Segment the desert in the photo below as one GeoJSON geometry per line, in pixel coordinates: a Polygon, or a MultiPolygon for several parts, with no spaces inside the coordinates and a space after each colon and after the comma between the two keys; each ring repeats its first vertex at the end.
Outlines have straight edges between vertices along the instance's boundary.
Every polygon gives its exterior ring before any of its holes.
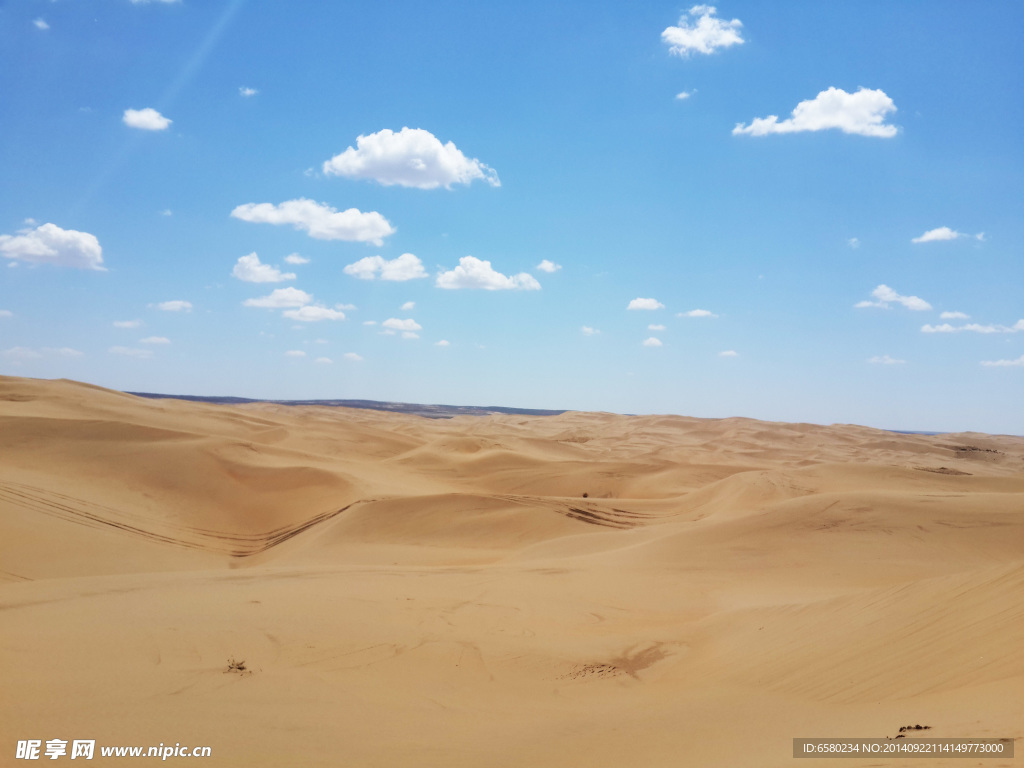
{"type": "MultiPolygon", "coordinates": [[[[573,412],[547,416],[497,415],[432,418],[373,410],[256,403],[236,405],[148,399],[72,381],[4,377],[0,379],[0,662],[3,741],[91,738],[104,745],[209,744],[207,764],[230,766],[784,766],[796,737],[898,737],[907,726],[928,726],[928,737],[1010,738],[1021,745],[1024,701],[1024,438],[978,434],[897,434],[867,427],[573,412]]],[[[922,765],[916,760],[815,760],[810,765],[922,765]]],[[[1013,765],[1013,760],[937,759],[928,765],[1013,765]]]]}

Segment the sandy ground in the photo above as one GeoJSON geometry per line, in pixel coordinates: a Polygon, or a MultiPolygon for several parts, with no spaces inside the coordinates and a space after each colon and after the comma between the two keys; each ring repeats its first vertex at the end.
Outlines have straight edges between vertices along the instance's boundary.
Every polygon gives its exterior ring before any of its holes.
{"type": "Polygon", "coordinates": [[[151,401],[74,382],[0,378],[0,765],[29,764],[13,759],[18,739],[95,739],[98,745],[210,744],[213,756],[197,763],[214,766],[837,766],[1014,765],[1015,760],[800,760],[791,758],[793,737],[886,737],[908,724],[927,724],[934,737],[1011,737],[1024,747],[1024,438],[980,435],[903,436],[861,427],[576,413],[550,417],[498,416],[438,420],[363,410],[151,401]]]}

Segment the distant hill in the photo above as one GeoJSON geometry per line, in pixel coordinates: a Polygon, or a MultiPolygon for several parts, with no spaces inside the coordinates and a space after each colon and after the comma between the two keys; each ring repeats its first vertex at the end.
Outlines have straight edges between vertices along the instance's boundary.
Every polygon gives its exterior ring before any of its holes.
{"type": "Polygon", "coordinates": [[[325,399],[321,400],[265,400],[226,396],[208,396],[176,395],[140,392],[128,392],[128,394],[151,399],[167,399],[220,404],[270,403],[289,406],[313,406],[344,407],[403,413],[435,419],[447,419],[456,416],[484,416],[494,414],[541,416],[553,416],[563,414],[565,410],[526,409],[495,406],[478,407],[474,406],[459,406],[436,404],[418,404],[365,400],[325,399]]]}

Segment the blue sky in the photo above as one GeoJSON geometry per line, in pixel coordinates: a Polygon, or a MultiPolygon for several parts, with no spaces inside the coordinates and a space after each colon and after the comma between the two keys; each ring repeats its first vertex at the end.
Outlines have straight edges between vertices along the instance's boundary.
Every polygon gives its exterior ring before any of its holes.
{"type": "Polygon", "coordinates": [[[276,398],[353,398],[861,424],[900,429],[1024,432],[1024,141],[1023,4],[1016,2],[727,3],[714,7],[653,3],[289,3],[99,0],[12,0],[0,11],[0,374],[76,379],[119,389],[276,398]]]}

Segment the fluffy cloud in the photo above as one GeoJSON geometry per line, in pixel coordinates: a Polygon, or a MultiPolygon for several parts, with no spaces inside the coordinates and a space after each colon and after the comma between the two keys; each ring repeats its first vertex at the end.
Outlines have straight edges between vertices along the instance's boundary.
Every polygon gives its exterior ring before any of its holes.
{"type": "Polygon", "coordinates": [[[332,364],[333,361],[327,357],[317,357],[314,362],[318,364],[332,364]]]}
{"type": "Polygon", "coordinates": [[[415,307],[415,301],[407,301],[399,308],[403,311],[412,311],[415,307]]]}
{"type": "Polygon", "coordinates": [[[49,264],[57,266],[104,271],[101,247],[96,237],[90,233],[63,229],[51,223],[46,223],[34,229],[22,229],[15,235],[0,235],[0,254],[5,258],[36,264],[49,264]]]}
{"type": "Polygon", "coordinates": [[[922,243],[953,240],[972,237],[980,241],[984,241],[985,237],[983,232],[972,236],[968,234],[959,232],[947,227],[940,227],[925,232],[920,236],[912,239],[912,243],[918,244],[922,243]]]}
{"type": "Polygon", "coordinates": [[[690,10],[688,15],[696,20],[692,23],[685,15],[680,18],[679,25],[666,28],[662,33],[662,40],[670,46],[670,53],[685,58],[694,53],[709,54],[720,48],[724,48],[744,43],[740,30],[742,24],[737,18],[729,21],[716,17],[716,8],[708,5],[695,5],[690,10]]]}
{"type": "Polygon", "coordinates": [[[627,307],[628,310],[652,310],[663,309],[665,305],[653,298],[639,298],[639,297],[630,301],[627,307]]]}
{"type": "Polygon", "coordinates": [[[1016,359],[1004,359],[992,361],[982,361],[980,365],[990,367],[1024,367],[1024,354],[1022,356],[1016,359]]]}
{"type": "Polygon", "coordinates": [[[738,123],[732,131],[733,135],[746,134],[756,136],[774,134],[837,129],[849,134],[888,138],[897,135],[897,127],[883,123],[887,114],[897,110],[893,102],[882,90],[870,90],[862,87],[855,93],[851,94],[831,86],[828,90],[820,92],[814,99],[800,102],[793,111],[792,118],[779,122],[777,115],[754,119],[748,127],[738,123]]]}
{"type": "Polygon", "coordinates": [[[432,189],[442,186],[450,189],[452,184],[468,184],[477,179],[483,179],[493,186],[501,186],[496,172],[476,159],[469,159],[450,141],[443,145],[429,130],[404,128],[397,133],[389,129],[357,138],[357,148],[349,147],[323,164],[323,174],[354,178],[371,179],[385,186],[398,185],[423,189],[432,189]]]}
{"type": "Polygon", "coordinates": [[[581,331],[584,335],[591,336],[600,334],[599,330],[595,328],[587,326],[582,326],[581,331]]]}
{"type": "Polygon", "coordinates": [[[264,297],[248,299],[243,302],[244,306],[275,309],[279,309],[301,307],[312,302],[313,296],[304,291],[293,287],[276,289],[264,297]]]}
{"type": "Polygon", "coordinates": [[[165,337],[152,336],[141,339],[139,343],[145,344],[156,345],[165,345],[171,343],[169,339],[165,337]]]}
{"type": "Polygon", "coordinates": [[[153,356],[152,350],[147,349],[131,348],[120,346],[115,346],[108,349],[110,354],[145,359],[153,356]]]}
{"type": "Polygon", "coordinates": [[[678,100],[686,100],[690,98],[692,94],[692,92],[683,91],[676,94],[675,99],[678,100]]]}
{"type": "Polygon", "coordinates": [[[549,260],[544,259],[537,265],[536,269],[548,273],[552,273],[556,272],[562,268],[561,265],[555,263],[549,260]]]}
{"type": "Polygon", "coordinates": [[[511,276],[507,276],[493,269],[490,262],[470,256],[461,257],[459,265],[450,271],[444,271],[438,274],[435,283],[437,287],[447,289],[521,290],[539,290],[541,286],[537,280],[527,273],[521,273],[511,276]]]}
{"type": "Polygon", "coordinates": [[[308,264],[310,261],[310,259],[303,257],[297,253],[293,253],[285,257],[285,262],[289,264],[295,265],[299,265],[308,264]]]}
{"type": "Polygon", "coordinates": [[[363,212],[353,208],[340,212],[328,205],[303,198],[283,202],[279,205],[268,203],[255,204],[251,203],[238,206],[231,212],[231,216],[248,222],[281,225],[289,224],[298,230],[305,231],[315,239],[369,242],[380,246],[385,238],[396,231],[384,216],[377,212],[363,212]]]}
{"type": "Polygon", "coordinates": [[[450,342],[446,340],[442,339],[435,343],[436,346],[442,347],[446,347],[450,346],[450,342]]]}
{"type": "Polygon", "coordinates": [[[114,321],[113,323],[114,327],[128,329],[135,328],[141,326],[142,322],[139,320],[130,320],[128,321],[114,321]]]}
{"type": "Polygon", "coordinates": [[[704,309],[696,309],[685,312],[677,313],[677,317],[710,318],[717,318],[718,315],[704,309]]]}
{"type": "Polygon", "coordinates": [[[287,350],[284,355],[295,358],[301,358],[306,357],[306,353],[301,350],[287,350]]]}
{"type": "Polygon", "coordinates": [[[642,342],[642,346],[649,347],[660,347],[664,345],[658,338],[654,337],[650,337],[642,342]]]}
{"type": "Polygon", "coordinates": [[[383,327],[391,330],[409,332],[421,331],[423,327],[411,318],[405,319],[390,318],[382,323],[383,327]]]}
{"type": "Polygon", "coordinates": [[[27,347],[15,347],[2,352],[3,356],[16,361],[21,361],[39,359],[45,356],[57,356],[69,358],[74,358],[81,357],[85,354],[78,350],[66,347],[62,348],[44,348],[38,351],[27,347]]]}
{"type": "Polygon", "coordinates": [[[283,312],[283,316],[295,320],[303,322],[318,322],[324,320],[344,320],[346,316],[343,312],[321,306],[303,306],[296,309],[287,310],[283,312]]]}
{"type": "Polygon", "coordinates": [[[867,361],[868,363],[875,364],[891,365],[896,364],[905,364],[906,360],[892,358],[887,353],[886,355],[870,357],[867,361]]]}
{"type": "Polygon", "coordinates": [[[261,263],[255,251],[238,259],[231,274],[236,278],[245,282],[262,283],[273,283],[296,279],[296,273],[283,273],[276,267],[261,263]]]}
{"type": "Polygon", "coordinates": [[[42,357],[42,354],[33,349],[19,346],[6,350],[2,353],[6,358],[21,361],[33,359],[38,359],[42,357]]]}
{"type": "Polygon", "coordinates": [[[245,86],[239,88],[240,95],[246,98],[249,98],[258,94],[260,90],[249,87],[243,87],[245,86]]]}
{"type": "Polygon", "coordinates": [[[343,355],[344,359],[354,362],[360,362],[364,360],[364,358],[358,354],[353,352],[348,352],[343,355]]]}
{"type": "Polygon", "coordinates": [[[889,308],[890,303],[898,303],[911,310],[922,311],[933,309],[929,303],[916,296],[903,296],[882,283],[871,294],[877,301],[862,301],[853,306],[857,308],[865,308],[872,307],[889,308]]]}
{"type": "Polygon", "coordinates": [[[1013,326],[995,325],[983,325],[975,323],[971,323],[959,326],[954,326],[948,323],[937,325],[924,324],[920,330],[925,333],[948,333],[971,332],[984,334],[1005,333],[1015,333],[1024,331],[1024,318],[1018,321],[1013,326]]]}
{"type": "Polygon", "coordinates": [[[962,312],[956,311],[945,311],[940,314],[940,319],[968,319],[970,316],[962,312]]]}
{"type": "Polygon", "coordinates": [[[406,253],[389,261],[380,256],[365,257],[344,267],[343,271],[347,274],[365,280],[373,280],[379,272],[381,279],[387,281],[405,281],[429,277],[420,259],[411,253],[406,253]]]}
{"type": "Polygon", "coordinates": [[[32,22],[34,26],[38,29],[46,31],[50,29],[50,25],[42,18],[37,18],[32,22]]]}
{"type": "Polygon", "coordinates": [[[170,300],[157,304],[157,308],[163,311],[179,312],[183,311],[188,312],[192,311],[193,306],[190,301],[182,300],[170,300]]]}
{"type": "Polygon", "coordinates": [[[156,131],[165,130],[173,121],[165,117],[156,110],[152,108],[145,108],[140,110],[130,109],[126,109],[123,115],[123,120],[124,124],[130,127],[143,130],[156,131]]]}

